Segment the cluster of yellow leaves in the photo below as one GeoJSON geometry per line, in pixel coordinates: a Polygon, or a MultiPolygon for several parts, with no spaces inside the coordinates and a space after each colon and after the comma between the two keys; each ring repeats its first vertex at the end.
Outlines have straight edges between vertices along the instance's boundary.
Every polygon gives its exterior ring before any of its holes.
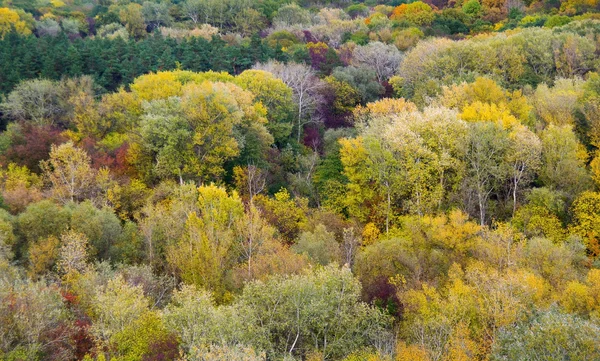
{"type": "Polygon", "coordinates": [[[584,282],[574,281],[568,283],[560,298],[560,302],[567,312],[579,314],[583,316],[589,316],[600,317],[600,269],[590,269],[584,282]]]}
{"type": "Polygon", "coordinates": [[[17,12],[11,9],[7,8],[0,8],[0,39],[5,38],[3,37],[14,29],[18,33],[24,35],[28,35],[32,33],[28,26],[26,22],[22,20],[17,12]]]}
{"type": "Polygon", "coordinates": [[[390,19],[395,20],[406,20],[420,26],[429,25],[433,21],[434,17],[434,13],[432,7],[425,3],[421,1],[417,1],[409,4],[402,4],[394,9],[391,15],[390,14],[390,19]]]}
{"type": "Polygon", "coordinates": [[[593,256],[600,256],[600,193],[587,191],[580,194],[573,204],[572,209],[574,220],[571,230],[573,233],[577,234],[583,238],[589,251],[591,252],[593,256]]]}
{"type": "Polygon", "coordinates": [[[500,123],[506,128],[511,128],[518,124],[527,122],[532,108],[519,90],[512,92],[502,89],[494,80],[486,78],[480,77],[472,83],[464,83],[443,88],[443,92],[439,100],[445,106],[451,108],[457,108],[461,113],[462,119],[469,121],[491,121],[500,123]]]}
{"type": "Polygon", "coordinates": [[[544,279],[527,270],[518,268],[501,271],[476,260],[463,271],[456,263],[449,271],[450,281],[446,288],[437,289],[433,286],[424,283],[420,289],[400,290],[399,297],[405,306],[405,316],[406,338],[414,340],[424,340],[427,345],[427,353],[417,345],[402,348],[400,354],[411,353],[420,354],[419,359],[428,360],[427,356],[433,359],[453,360],[476,360],[489,352],[486,348],[496,329],[510,325],[520,320],[524,310],[547,305],[550,287],[544,279]]]}
{"type": "Polygon", "coordinates": [[[483,121],[496,122],[502,125],[504,128],[509,129],[519,124],[519,121],[511,114],[509,109],[503,104],[499,105],[487,103],[483,103],[479,101],[465,106],[461,114],[461,118],[466,121],[472,122],[483,121]]]}
{"type": "Polygon", "coordinates": [[[352,111],[356,122],[367,122],[371,117],[385,116],[389,116],[403,112],[412,112],[417,111],[417,107],[413,103],[402,98],[385,98],[378,101],[369,103],[365,106],[358,106],[352,111]]]}
{"type": "Polygon", "coordinates": [[[3,201],[13,213],[18,213],[24,210],[28,204],[42,199],[42,181],[39,176],[32,172],[25,166],[19,166],[11,162],[6,169],[0,170],[0,185],[3,201]]]}

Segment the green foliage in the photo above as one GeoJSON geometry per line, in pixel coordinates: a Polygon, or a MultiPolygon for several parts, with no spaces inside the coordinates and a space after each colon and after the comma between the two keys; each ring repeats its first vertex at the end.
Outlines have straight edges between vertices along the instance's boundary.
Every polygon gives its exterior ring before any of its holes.
{"type": "Polygon", "coordinates": [[[60,236],[62,232],[69,227],[71,214],[68,210],[61,207],[52,201],[48,200],[44,200],[39,202],[29,205],[25,211],[18,216],[17,220],[17,224],[19,232],[27,242],[34,242],[41,238],[52,236],[60,236]]]}
{"type": "Polygon", "coordinates": [[[333,262],[340,263],[341,259],[341,251],[333,233],[327,231],[326,227],[319,223],[313,232],[302,232],[293,248],[298,253],[308,255],[311,260],[317,264],[326,265],[333,262]]]}
{"type": "Polygon", "coordinates": [[[108,0],[0,0],[0,114],[3,130],[0,141],[0,360],[318,360],[377,361],[598,359],[600,300],[600,195],[600,109],[597,2],[583,1],[504,3],[493,0],[471,0],[448,4],[417,1],[267,0],[178,0],[174,1],[108,0]]]}
{"type": "Polygon", "coordinates": [[[596,358],[600,356],[599,342],[598,337],[599,333],[598,326],[593,323],[568,314],[564,314],[556,310],[534,313],[529,320],[499,331],[498,342],[494,345],[492,353],[492,360],[528,360],[543,352],[546,360],[586,360],[596,358]]]}
{"type": "Polygon", "coordinates": [[[253,344],[258,345],[274,357],[280,357],[288,353],[295,355],[306,355],[310,350],[319,352],[332,358],[342,357],[357,347],[372,345],[375,337],[381,337],[390,320],[384,314],[360,301],[360,285],[347,268],[340,269],[335,266],[329,266],[303,275],[288,277],[276,277],[265,283],[259,282],[248,284],[239,299],[240,305],[244,311],[242,315],[247,325],[253,328],[261,326],[251,337],[253,344]]]}

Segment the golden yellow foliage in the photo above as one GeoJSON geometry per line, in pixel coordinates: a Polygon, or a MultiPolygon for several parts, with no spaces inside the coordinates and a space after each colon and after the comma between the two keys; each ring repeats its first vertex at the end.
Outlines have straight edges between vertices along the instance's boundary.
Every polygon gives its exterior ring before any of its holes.
{"type": "Polygon", "coordinates": [[[589,313],[594,308],[594,300],[590,294],[590,290],[588,286],[577,281],[573,281],[568,284],[566,288],[562,293],[560,300],[561,304],[567,312],[585,315],[589,313]]]}
{"type": "Polygon", "coordinates": [[[600,187],[600,153],[596,151],[596,154],[590,164],[592,178],[598,187],[600,187]]]}
{"type": "Polygon", "coordinates": [[[47,272],[51,271],[58,257],[59,243],[59,239],[51,235],[50,237],[38,240],[38,241],[30,245],[28,252],[29,262],[29,266],[28,273],[30,277],[35,278],[43,275],[47,272]]]}
{"type": "Polygon", "coordinates": [[[369,103],[365,106],[357,106],[354,111],[353,114],[356,121],[368,121],[369,118],[379,116],[387,116],[404,112],[413,112],[418,110],[415,104],[402,98],[386,98],[373,102],[369,103]]]}
{"type": "Polygon", "coordinates": [[[18,33],[23,35],[27,35],[31,34],[31,30],[28,27],[25,21],[21,20],[19,14],[15,11],[11,9],[7,8],[0,8],[0,39],[3,39],[5,35],[12,31],[13,29],[18,33]]]}
{"type": "Polygon", "coordinates": [[[574,217],[574,223],[571,227],[572,232],[582,237],[586,245],[591,256],[596,257],[600,256],[600,193],[587,191],[581,193],[577,199],[573,202],[572,210],[574,217]]]}
{"type": "Polygon", "coordinates": [[[149,101],[149,100],[166,99],[173,96],[182,96],[182,84],[179,80],[174,72],[159,72],[157,73],[150,73],[136,78],[131,86],[132,91],[139,99],[149,101]]]}
{"type": "Polygon", "coordinates": [[[448,342],[448,347],[445,359],[449,361],[471,361],[478,360],[477,355],[478,345],[471,337],[468,327],[464,322],[460,322],[454,329],[452,334],[448,342]]]}
{"type": "Polygon", "coordinates": [[[363,230],[362,237],[362,244],[366,246],[375,243],[378,239],[380,235],[380,232],[376,225],[372,222],[368,222],[365,226],[363,230]]]}
{"type": "Polygon", "coordinates": [[[566,311],[572,313],[577,313],[584,316],[591,316],[600,317],[600,269],[591,269],[588,273],[584,283],[577,281],[573,281],[567,284],[566,288],[560,295],[559,301],[566,311]]]}
{"type": "Polygon", "coordinates": [[[396,350],[396,361],[430,361],[431,359],[426,349],[421,346],[415,345],[408,345],[404,342],[400,341],[402,342],[398,342],[396,350]]]}
{"type": "Polygon", "coordinates": [[[498,105],[477,101],[464,107],[461,115],[462,119],[470,122],[485,121],[489,121],[499,123],[506,129],[510,129],[519,124],[520,124],[516,117],[513,116],[508,108],[503,104],[498,105]]]}
{"type": "MultiPolygon", "coordinates": [[[[478,110],[480,113],[484,113],[481,105],[474,105],[474,103],[483,103],[490,109],[495,104],[495,108],[505,112],[522,122],[526,122],[532,109],[527,100],[520,90],[512,92],[505,90],[497,84],[494,80],[487,78],[479,77],[472,83],[465,83],[444,87],[443,92],[439,99],[442,105],[452,108],[456,108],[464,112],[466,107],[471,107],[470,111],[478,110]]],[[[491,111],[488,108],[487,112],[491,111]]]]}

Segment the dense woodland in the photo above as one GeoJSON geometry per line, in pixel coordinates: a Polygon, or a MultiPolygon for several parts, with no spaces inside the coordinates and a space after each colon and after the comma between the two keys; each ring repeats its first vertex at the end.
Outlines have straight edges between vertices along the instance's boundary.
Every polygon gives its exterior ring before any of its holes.
{"type": "Polygon", "coordinates": [[[347,0],[0,0],[0,360],[243,361],[273,360],[416,361],[600,361],[600,3],[596,0],[405,0],[352,2],[347,0]]]}

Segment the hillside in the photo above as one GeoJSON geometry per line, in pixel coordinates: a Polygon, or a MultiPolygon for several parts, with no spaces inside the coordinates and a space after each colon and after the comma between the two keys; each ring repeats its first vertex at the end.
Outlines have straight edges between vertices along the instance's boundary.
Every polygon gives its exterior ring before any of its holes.
{"type": "Polygon", "coordinates": [[[461,361],[600,360],[600,9],[597,0],[337,1],[317,0],[0,0],[0,361],[42,360],[129,361],[268,361],[461,361]]]}

